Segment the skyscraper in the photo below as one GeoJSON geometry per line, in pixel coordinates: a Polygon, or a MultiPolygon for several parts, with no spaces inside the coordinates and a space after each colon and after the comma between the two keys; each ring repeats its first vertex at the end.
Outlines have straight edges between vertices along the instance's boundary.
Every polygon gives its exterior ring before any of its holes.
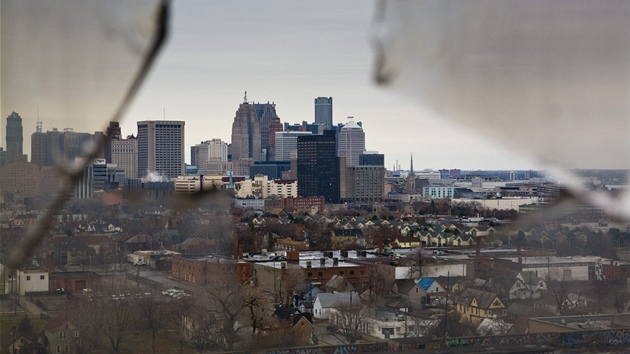
{"type": "Polygon", "coordinates": [[[269,142],[270,126],[273,120],[279,120],[279,116],[278,118],[275,107],[275,103],[271,103],[267,102],[266,104],[262,104],[258,103],[254,104],[255,110],[260,123],[260,130],[261,150],[268,150],[270,146],[269,142]]]}
{"type": "Polygon", "coordinates": [[[245,101],[240,104],[239,108],[236,112],[232,127],[231,144],[231,150],[232,160],[245,159],[251,159],[258,160],[262,149],[261,142],[261,126],[256,111],[255,106],[247,101],[245,96],[245,101]]]}
{"type": "Polygon", "coordinates": [[[208,163],[227,162],[228,160],[228,144],[220,139],[215,137],[214,139],[203,141],[199,144],[191,146],[191,164],[198,167],[199,171],[206,172],[208,163]]]}
{"type": "Polygon", "coordinates": [[[6,149],[7,163],[11,163],[15,162],[15,157],[23,154],[23,136],[22,119],[18,113],[13,112],[7,117],[6,134],[6,149]]]}
{"type": "Polygon", "coordinates": [[[137,121],[138,133],[137,137],[138,145],[138,177],[143,177],[150,172],[156,172],[163,176],[170,178],[174,178],[185,173],[184,148],[184,133],[185,121],[137,121]]]}
{"type": "Polygon", "coordinates": [[[94,134],[74,132],[72,128],[65,128],[61,131],[54,127],[52,131],[42,132],[39,124],[37,130],[31,135],[31,162],[40,166],[51,166],[64,161],[68,163],[74,162],[75,158],[85,156],[84,148],[95,142],[103,137],[102,133],[94,134]]]}
{"type": "Polygon", "coordinates": [[[111,162],[124,170],[125,177],[130,178],[138,178],[138,140],[132,134],[125,139],[117,138],[113,139],[109,142],[110,148],[110,154],[111,162]]]}
{"type": "Polygon", "coordinates": [[[311,132],[297,131],[282,131],[275,133],[275,161],[290,161],[291,157],[291,154],[297,152],[297,146],[298,136],[311,135],[311,132]]]}
{"type": "Polygon", "coordinates": [[[318,196],[324,196],[327,203],[338,203],[340,199],[340,176],[339,161],[336,150],[336,132],[328,130],[322,135],[309,135],[299,136],[297,143],[297,165],[298,195],[303,197],[318,196]]]}
{"type": "Polygon", "coordinates": [[[347,166],[358,166],[360,162],[359,157],[365,150],[365,134],[361,126],[353,121],[351,121],[343,126],[339,132],[338,141],[338,156],[347,158],[346,159],[347,166]]]}
{"type": "Polygon", "coordinates": [[[324,125],[326,130],[333,129],[333,113],[332,104],[333,100],[332,97],[318,97],[314,100],[315,116],[315,123],[324,125]]]}

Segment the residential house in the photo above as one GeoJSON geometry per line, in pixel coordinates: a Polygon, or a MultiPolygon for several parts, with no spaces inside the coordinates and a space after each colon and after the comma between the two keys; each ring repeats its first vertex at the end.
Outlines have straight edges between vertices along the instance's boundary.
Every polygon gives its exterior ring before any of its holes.
{"type": "Polygon", "coordinates": [[[495,293],[470,288],[463,291],[461,295],[456,299],[457,311],[460,313],[462,321],[472,323],[476,325],[480,324],[484,318],[500,318],[507,317],[506,305],[503,302],[495,293]]]}
{"type": "Polygon", "coordinates": [[[331,241],[333,246],[333,249],[337,249],[342,247],[342,246],[355,243],[360,236],[361,238],[363,234],[361,229],[356,229],[352,228],[348,229],[344,228],[338,228],[333,230],[331,237],[331,241]]]}
{"type": "Polygon", "coordinates": [[[38,218],[36,214],[20,214],[15,217],[11,222],[11,226],[14,227],[24,227],[33,226],[37,224],[38,218]]]}
{"type": "Polygon", "coordinates": [[[216,240],[212,239],[208,239],[195,237],[190,237],[180,244],[179,251],[183,254],[206,254],[213,253],[217,252],[217,245],[216,240]]]}
{"type": "Polygon", "coordinates": [[[78,342],[80,338],[80,333],[78,328],[66,319],[62,317],[56,317],[49,322],[44,328],[41,335],[49,353],[61,353],[65,354],[72,353],[76,353],[78,342]]]}
{"type": "Polygon", "coordinates": [[[538,277],[533,271],[521,271],[516,277],[516,279],[509,291],[509,299],[512,300],[516,299],[520,300],[533,299],[539,299],[547,292],[547,285],[545,281],[542,277],[538,277]]]}
{"type": "Polygon", "coordinates": [[[361,300],[356,292],[345,292],[343,293],[318,293],[313,306],[313,317],[319,319],[330,319],[331,313],[337,305],[341,304],[346,305],[346,304],[350,305],[354,301],[356,302],[361,300]]]}
{"type": "Polygon", "coordinates": [[[276,317],[282,320],[288,321],[290,328],[290,332],[288,340],[292,346],[307,346],[313,344],[313,333],[315,328],[312,323],[312,318],[311,313],[306,312],[302,312],[296,309],[280,305],[274,312],[276,317]]]}
{"type": "Polygon", "coordinates": [[[431,278],[423,277],[418,281],[418,285],[422,288],[425,293],[430,294],[438,294],[436,293],[444,294],[446,291],[435,279],[431,278]]]}
{"type": "Polygon", "coordinates": [[[423,304],[427,304],[427,296],[426,292],[422,289],[418,283],[412,279],[403,279],[399,280],[396,280],[395,285],[397,293],[401,295],[405,301],[409,303],[414,308],[421,308],[423,304]]]}
{"type": "Polygon", "coordinates": [[[391,244],[392,247],[401,248],[414,248],[419,247],[421,246],[421,242],[420,238],[416,237],[409,237],[399,236],[395,238],[391,244]]]}
{"type": "Polygon", "coordinates": [[[513,324],[508,322],[503,319],[499,319],[485,318],[477,327],[475,331],[477,335],[482,336],[503,335],[512,334],[516,334],[513,324]]]}
{"type": "Polygon", "coordinates": [[[55,266],[60,265],[68,265],[81,264],[84,262],[89,262],[89,257],[95,257],[96,253],[94,249],[79,240],[79,238],[73,237],[67,237],[56,237],[51,240],[51,245],[53,249],[53,255],[55,266]]]}
{"type": "Polygon", "coordinates": [[[33,333],[23,333],[17,330],[16,327],[7,328],[3,327],[4,330],[0,333],[0,354],[19,353],[24,352],[22,351],[28,347],[33,348],[41,348],[41,344],[39,343],[37,334],[33,333]]]}

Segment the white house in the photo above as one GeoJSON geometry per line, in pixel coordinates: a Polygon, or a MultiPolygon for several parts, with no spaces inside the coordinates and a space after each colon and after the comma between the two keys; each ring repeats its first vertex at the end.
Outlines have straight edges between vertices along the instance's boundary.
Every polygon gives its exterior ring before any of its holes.
{"type": "Polygon", "coordinates": [[[23,270],[18,270],[17,275],[18,282],[17,286],[19,290],[19,295],[24,295],[28,292],[45,292],[49,291],[49,274],[47,271],[39,269],[27,269],[23,270]]]}
{"type": "Polygon", "coordinates": [[[423,277],[418,281],[418,285],[423,289],[425,293],[429,294],[438,293],[443,293],[447,291],[437,282],[434,279],[430,278],[423,277]]]}
{"type": "Polygon", "coordinates": [[[538,277],[533,271],[523,271],[518,274],[514,283],[509,291],[509,300],[518,299],[522,300],[531,299],[538,299],[542,297],[547,290],[547,286],[545,281],[542,277],[538,277]]]}
{"type": "Polygon", "coordinates": [[[350,304],[354,301],[357,302],[361,302],[358,293],[354,292],[338,292],[336,293],[318,293],[313,306],[313,317],[320,319],[329,319],[332,310],[336,304],[350,304]]]}

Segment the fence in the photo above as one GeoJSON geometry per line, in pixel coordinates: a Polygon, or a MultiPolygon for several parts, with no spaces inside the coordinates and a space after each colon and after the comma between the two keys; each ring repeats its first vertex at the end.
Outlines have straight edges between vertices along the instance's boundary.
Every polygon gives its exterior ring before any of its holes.
{"type": "Polygon", "coordinates": [[[131,272],[126,272],[126,278],[128,279],[144,285],[147,287],[154,289],[158,289],[161,285],[159,282],[143,277],[142,277],[135,273],[131,272]]]}

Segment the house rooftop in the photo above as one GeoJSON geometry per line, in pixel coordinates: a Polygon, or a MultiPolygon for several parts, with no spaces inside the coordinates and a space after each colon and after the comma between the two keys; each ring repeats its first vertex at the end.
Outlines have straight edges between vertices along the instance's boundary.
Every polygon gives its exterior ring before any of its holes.
{"type": "Polygon", "coordinates": [[[608,314],[606,315],[590,315],[568,316],[541,317],[535,318],[530,318],[530,321],[542,322],[572,329],[576,331],[587,330],[623,329],[627,329],[630,328],[630,314],[608,314]]]}

